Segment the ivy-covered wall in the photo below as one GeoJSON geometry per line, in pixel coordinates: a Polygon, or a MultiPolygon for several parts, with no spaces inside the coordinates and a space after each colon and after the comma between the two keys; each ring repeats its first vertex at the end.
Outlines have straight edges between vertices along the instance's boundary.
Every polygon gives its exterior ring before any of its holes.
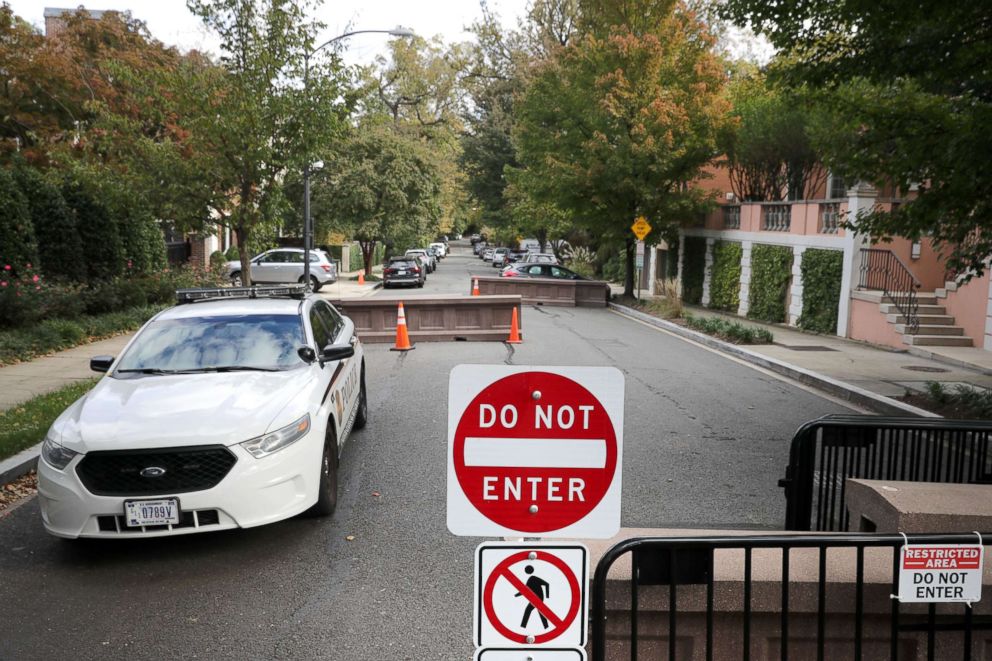
{"type": "Polygon", "coordinates": [[[702,237],[694,237],[686,236],[684,243],[683,271],[682,275],[683,299],[688,304],[700,304],[702,297],[702,292],[704,279],[705,263],[706,239],[702,237]]]}
{"type": "Polygon", "coordinates": [[[714,244],[710,283],[710,302],[709,307],[727,311],[736,312],[739,305],[740,280],[741,274],[742,244],[735,242],[718,241],[714,244]]]}
{"type": "Polygon", "coordinates": [[[843,264],[843,252],[835,250],[808,249],[804,252],[801,268],[803,287],[803,306],[799,324],[801,328],[823,333],[836,333],[843,264]]]}
{"type": "Polygon", "coordinates": [[[783,323],[786,319],[786,299],[791,276],[793,257],[793,250],[788,246],[754,245],[751,256],[751,273],[748,317],[774,323],[783,323]]]}

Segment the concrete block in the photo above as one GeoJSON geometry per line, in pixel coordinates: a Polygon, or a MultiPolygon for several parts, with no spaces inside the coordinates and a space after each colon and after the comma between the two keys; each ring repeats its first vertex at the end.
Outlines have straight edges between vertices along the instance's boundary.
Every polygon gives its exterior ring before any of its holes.
{"type": "Polygon", "coordinates": [[[848,479],[846,485],[846,499],[852,529],[864,531],[922,533],[985,531],[992,530],[992,485],[958,484],[848,479]]]}

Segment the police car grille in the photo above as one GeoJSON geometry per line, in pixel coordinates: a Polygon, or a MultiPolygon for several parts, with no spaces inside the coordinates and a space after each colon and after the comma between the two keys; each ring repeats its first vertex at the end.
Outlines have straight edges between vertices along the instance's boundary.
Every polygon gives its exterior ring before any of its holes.
{"type": "Polygon", "coordinates": [[[121,496],[182,493],[208,489],[219,483],[238,460],[225,446],[197,446],[176,449],[156,449],[136,451],[101,451],[88,453],[76,468],[77,474],[87,490],[96,495],[121,496]],[[153,477],[150,473],[149,468],[163,469],[160,475],[153,477]]]}

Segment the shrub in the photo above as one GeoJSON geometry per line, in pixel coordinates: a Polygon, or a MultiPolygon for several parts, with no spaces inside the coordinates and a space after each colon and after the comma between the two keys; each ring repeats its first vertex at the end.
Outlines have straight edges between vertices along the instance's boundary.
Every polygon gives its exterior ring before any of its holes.
{"type": "Polygon", "coordinates": [[[131,273],[147,273],[163,268],[167,262],[164,234],[161,227],[150,212],[140,206],[128,206],[117,212],[117,219],[121,234],[124,255],[126,259],[126,272],[131,273]]]}
{"type": "Polygon", "coordinates": [[[710,300],[709,307],[722,310],[736,312],[739,306],[742,248],[740,243],[717,241],[713,248],[713,260],[711,268],[710,287],[710,300]]]}
{"type": "Polygon", "coordinates": [[[27,201],[11,175],[7,170],[0,168],[0,268],[17,278],[38,262],[38,249],[27,201]]]}
{"type": "Polygon", "coordinates": [[[682,279],[683,287],[683,300],[690,304],[700,304],[702,297],[702,291],[704,278],[705,264],[706,239],[701,237],[692,237],[686,236],[684,242],[684,250],[682,279]]]}
{"type": "Polygon", "coordinates": [[[126,263],[123,245],[117,223],[111,216],[107,208],[98,198],[95,191],[81,181],[67,180],[62,190],[66,202],[75,214],[78,232],[81,239],[83,252],[86,258],[87,279],[92,280],[106,280],[122,274],[126,263]]]}
{"type": "Polygon", "coordinates": [[[793,250],[788,247],[765,245],[755,245],[752,250],[748,317],[774,323],[784,322],[786,318],[786,299],[791,276],[793,250]]]}
{"type": "Polygon", "coordinates": [[[236,261],[240,260],[240,256],[239,251],[237,246],[233,245],[228,248],[225,254],[226,260],[231,261],[236,261]]]}
{"type": "Polygon", "coordinates": [[[595,276],[594,261],[594,257],[590,250],[582,245],[574,248],[568,261],[568,267],[583,277],[591,278],[595,276]]]}
{"type": "Polygon", "coordinates": [[[209,257],[210,271],[218,274],[222,274],[226,273],[226,265],[228,260],[224,253],[220,251],[214,251],[209,257]]]}
{"type": "Polygon", "coordinates": [[[38,265],[42,273],[49,278],[55,278],[82,281],[86,278],[85,256],[77,229],[75,216],[66,203],[58,187],[49,182],[37,169],[22,164],[13,170],[13,175],[26,199],[38,246],[38,265]]]}
{"type": "Polygon", "coordinates": [[[693,329],[736,344],[767,344],[773,342],[773,336],[767,329],[745,326],[739,323],[717,318],[703,318],[686,315],[685,320],[688,326],[693,329]]]}
{"type": "Polygon", "coordinates": [[[843,253],[839,251],[818,249],[807,249],[804,253],[801,267],[803,287],[803,308],[799,323],[802,328],[823,333],[836,333],[843,264],[843,253]]]}

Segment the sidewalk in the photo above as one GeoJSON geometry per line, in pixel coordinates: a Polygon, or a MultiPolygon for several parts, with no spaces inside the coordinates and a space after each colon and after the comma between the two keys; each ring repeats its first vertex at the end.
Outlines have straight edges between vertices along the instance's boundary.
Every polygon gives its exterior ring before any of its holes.
{"type": "MultiPolygon", "coordinates": [[[[767,367],[835,394],[839,388],[849,390],[845,397],[877,410],[881,408],[864,398],[858,391],[866,391],[872,397],[899,398],[908,391],[923,392],[928,381],[942,382],[951,388],[961,384],[981,389],[992,389],[992,353],[979,348],[917,347],[910,351],[895,350],[833,336],[812,334],[781,325],[765,323],[710,309],[686,305],[685,311],[697,317],[717,317],[768,330],[774,337],[771,345],[729,345],[712,337],[712,348],[727,348],[729,353],[759,365],[768,360],[767,367]],[[789,367],[797,368],[795,374],[790,373],[789,367]]],[[[697,336],[695,332],[683,327],[672,328],[673,322],[661,321],[658,325],[684,336],[697,336]]],[[[895,406],[905,409],[912,409],[899,401],[895,406]]],[[[893,409],[891,414],[906,415],[893,409]]],[[[644,292],[642,300],[651,298],[644,292]]],[[[884,403],[881,409],[890,408],[884,403]]]]}
{"type": "MultiPolygon", "coordinates": [[[[133,335],[129,333],[92,343],[82,345],[41,358],[0,368],[0,410],[5,410],[41,394],[55,390],[72,382],[93,378],[98,375],[89,369],[89,358],[98,355],[118,355],[133,335]]],[[[362,286],[348,278],[357,276],[357,272],[346,273],[334,284],[324,286],[318,294],[326,299],[359,298],[371,295],[381,286],[380,282],[369,282],[362,286]]]]}

